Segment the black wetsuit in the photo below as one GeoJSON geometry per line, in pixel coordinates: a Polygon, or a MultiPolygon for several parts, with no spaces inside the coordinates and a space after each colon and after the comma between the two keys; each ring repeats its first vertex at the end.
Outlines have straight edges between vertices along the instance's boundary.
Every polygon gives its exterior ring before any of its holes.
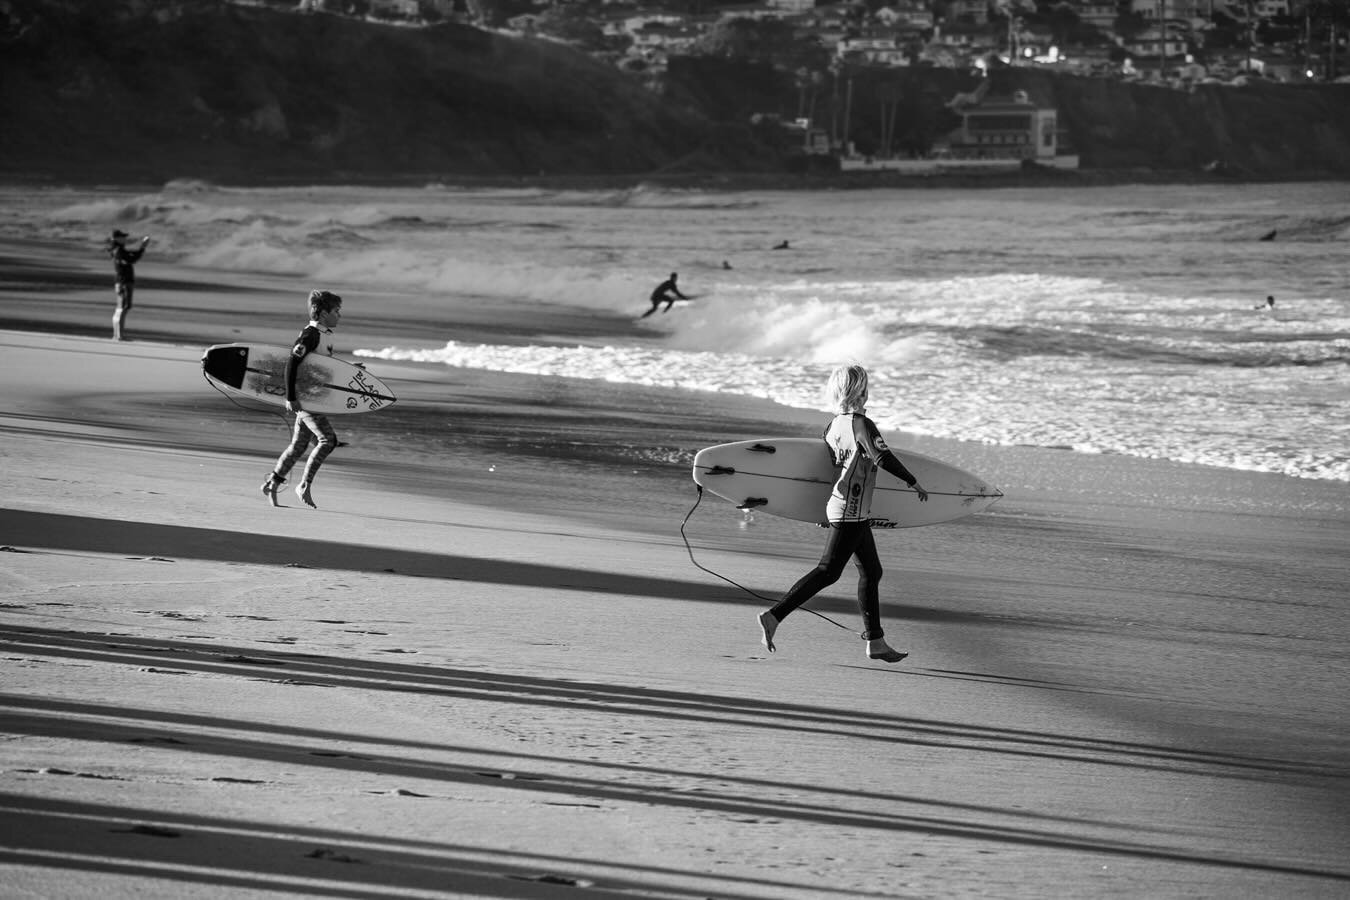
{"type": "MultiPolygon", "coordinates": [[[[302,484],[310,484],[325,459],[338,445],[338,438],[327,417],[302,410],[297,413],[291,443],[277,461],[274,472],[283,479],[308,448],[312,439],[317,438],[318,442],[307,461],[302,479],[302,484]]],[[[287,363],[285,374],[286,400],[292,403],[297,402],[297,376],[301,362],[312,353],[319,349],[324,337],[331,333],[322,328],[314,321],[305,327],[297,338],[287,363]]],[[[324,349],[327,355],[332,356],[331,342],[324,349]]]]}
{"type": "Polygon", "coordinates": [[[864,640],[880,639],[885,635],[880,621],[878,584],[883,572],[869,521],[871,500],[878,468],[883,468],[912,487],[918,483],[915,477],[889,449],[874,423],[863,413],[847,413],[836,416],[827,428],[824,437],[838,472],[826,512],[829,528],[827,543],[818,565],[799,580],[770,611],[779,621],[840,578],[848,560],[854,557],[859,574],[857,594],[864,625],[864,640]]]}
{"type": "Polygon", "coordinates": [[[676,279],[672,277],[663,282],[654,289],[650,299],[652,306],[643,316],[644,317],[655,312],[662,302],[666,303],[665,312],[670,309],[676,299],[690,299],[682,294],[676,285],[676,279]]]}

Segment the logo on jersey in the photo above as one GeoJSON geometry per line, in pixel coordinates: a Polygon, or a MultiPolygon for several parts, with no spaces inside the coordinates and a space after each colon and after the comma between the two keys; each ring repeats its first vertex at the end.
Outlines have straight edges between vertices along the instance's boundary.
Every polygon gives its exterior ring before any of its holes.
{"type": "Polygon", "coordinates": [[[861,508],[861,503],[863,488],[862,483],[854,482],[849,487],[849,496],[846,503],[845,510],[845,515],[851,518],[857,516],[861,508]]]}

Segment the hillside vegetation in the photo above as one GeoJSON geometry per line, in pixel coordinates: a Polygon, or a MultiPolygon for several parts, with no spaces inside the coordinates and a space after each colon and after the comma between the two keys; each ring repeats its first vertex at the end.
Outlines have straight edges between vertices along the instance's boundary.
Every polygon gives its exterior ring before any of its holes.
{"type": "MultiPolygon", "coordinates": [[[[749,124],[756,112],[795,117],[803,100],[790,75],[757,63],[701,58],[676,59],[657,91],[560,43],[517,39],[454,24],[418,29],[377,25],[329,15],[306,15],[209,4],[173,18],[100,16],[98,3],[51,8],[0,37],[0,178],[53,180],[207,178],[232,181],[566,175],[581,176],[786,172],[794,153],[774,128],[749,124]]],[[[1227,171],[1249,177],[1350,176],[1350,85],[1206,87],[1191,93],[1018,69],[995,71],[995,94],[1024,89],[1036,100],[1055,105],[1085,168],[1191,171],[1219,160],[1227,171]]],[[[975,83],[969,74],[946,70],[859,71],[848,116],[849,132],[861,144],[877,142],[883,95],[898,109],[893,147],[920,150],[954,122],[945,101],[975,83]]],[[[814,98],[817,122],[843,130],[840,93],[814,98]]]]}

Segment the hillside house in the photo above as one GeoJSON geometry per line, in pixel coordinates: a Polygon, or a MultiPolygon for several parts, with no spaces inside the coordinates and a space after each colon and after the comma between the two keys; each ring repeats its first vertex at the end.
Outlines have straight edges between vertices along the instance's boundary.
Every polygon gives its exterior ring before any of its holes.
{"type": "Polygon", "coordinates": [[[985,99],[977,105],[961,108],[962,126],[950,135],[950,152],[954,158],[986,160],[1028,160],[1047,162],[1054,160],[1058,153],[1058,126],[1056,109],[1039,106],[1029,100],[1025,92],[1018,91],[1011,97],[985,99]]]}
{"type": "Polygon", "coordinates": [[[988,0],[952,0],[947,9],[947,23],[962,23],[978,25],[986,25],[989,21],[989,7],[988,0]]]}
{"type": "Polygon", "coordinates": [[[1210,20],[1212,0],[1130,0],[1130,10],[1151,23],[1161,19],[1202,23],[1210,20]]]}
{"type": "Polygon", "coordinates": [[[685,22],[668,23],[662,22],[650,22],[631,34],[633,41],[633,51],[649,56],[655,50],[666,56],[677,55],[686,51],[704,35],[704,29],[697,25],[685,22]]]}
{"type": "MultiPolygon", "coordinates": [[[[1188,51],[1187,40],[1169,27],[1156,25],[1150,27],[1123,45],[1133,56],[1146,59],[1175,58],[1184,57],[1188,51]]],[[[1140,61],[1136,59],[1137,67],[1140,61]]]]}
{"type": "MultiPolygon", "coordinates": [[[[1291,6],[1288,0],[1251,0],[1252,17],[1257,20],[1269,19],[1278,16],[1287,16],[1291,14],[1291,6]]],[[[1245,0],[1226,0],[1226,7],[1223,11],[1229,16],[1240,21],[1245,21],[1247,5],[1245,0]]]]}
{"type": "Polygon", "coordinates": [[[1002,29],[995,26],[951,22],[936,27],[930,45],[936,48],[945,49],[956,52],[958,56],[978,55],[994,51],[1001,47],[1004,35],[1002,29]]]}
{"type": "Polygon", "coordinates": [[[791,14],[781,9],[771,6],[767,3],[760,2],[758,3],[745,3],[719,7],[720,19],[724,21],[738,19],[749,19],[757,21],[768,19],[777,19],[788,18],[791,14]]]}
{"type": "Polygon", "coordinates": [[[1092,26],[1106,34],[1114,34],[1115,22],[1119,15],[1118,5],[1112,0],[1080,0],[1076,5],[1076,11],[1081,22],[1092,26]]]}
{"type": "Polygon", "coordinates": [[[899,0],[901,1],[877,10],[873,17],[878,23],[889,26],[906,26],[920,30],[931,30],[934,26],[935,19],[931,10],[926,7],[922,7],[909,0],[899,0]]]}
{"type": "Polygon", "coordinates": [[[894,29],[881,27],[866,30],[859,34],[841,39],[835,49],[837,58],[846,62],[895,67],[909,65],[902,40],[894,29]]]}
{"type": "Polygon", "coordinates": [[[369,0],[371,14],[381,17],[416,19],[420,18],[421,12],[418,0],[369,0]]]}

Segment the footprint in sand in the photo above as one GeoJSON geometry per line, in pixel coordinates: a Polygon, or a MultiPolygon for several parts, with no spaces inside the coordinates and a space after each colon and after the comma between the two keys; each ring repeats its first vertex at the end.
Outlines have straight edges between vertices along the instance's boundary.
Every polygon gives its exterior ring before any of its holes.
{"type": "Polygon", "coordinates": [[[541,874],[528,876],[514,875],[506,876],[515,880],[527,881],[576,887],[593,887],[596,883],[590,880],[550,874],[541,874]]]}
{"type": "Polygon", "coordinates": [[[204,620],[203,617],[170,610],[139,610],[136,614],[151,615],[185,621],[199,622],[204,620]]]}
{"type": "Polygon", "coordinates": [[[110,829],[110,833],[126,833],[165,838],[178,838],[182,836],[181,833],[164,827],[149,825],[137,825],[127,829],[110,829]]]}
{"type": "Polygon", "coordinates": [[[329,861],[352,864],[363,864],[362,860],[336,851],[324,848],[318,848],[305,855],[308,858],[319,859],[329,861]]]}
{"type": "Polygon", "coordinates": [[[114,780],[123,781],[130,780],[123,777],[117,776],[67,770],[55,767],[44,767],[39,769],[17,769],[18,772],[33,774],[66,776],[98,780],[114,780]]]}

